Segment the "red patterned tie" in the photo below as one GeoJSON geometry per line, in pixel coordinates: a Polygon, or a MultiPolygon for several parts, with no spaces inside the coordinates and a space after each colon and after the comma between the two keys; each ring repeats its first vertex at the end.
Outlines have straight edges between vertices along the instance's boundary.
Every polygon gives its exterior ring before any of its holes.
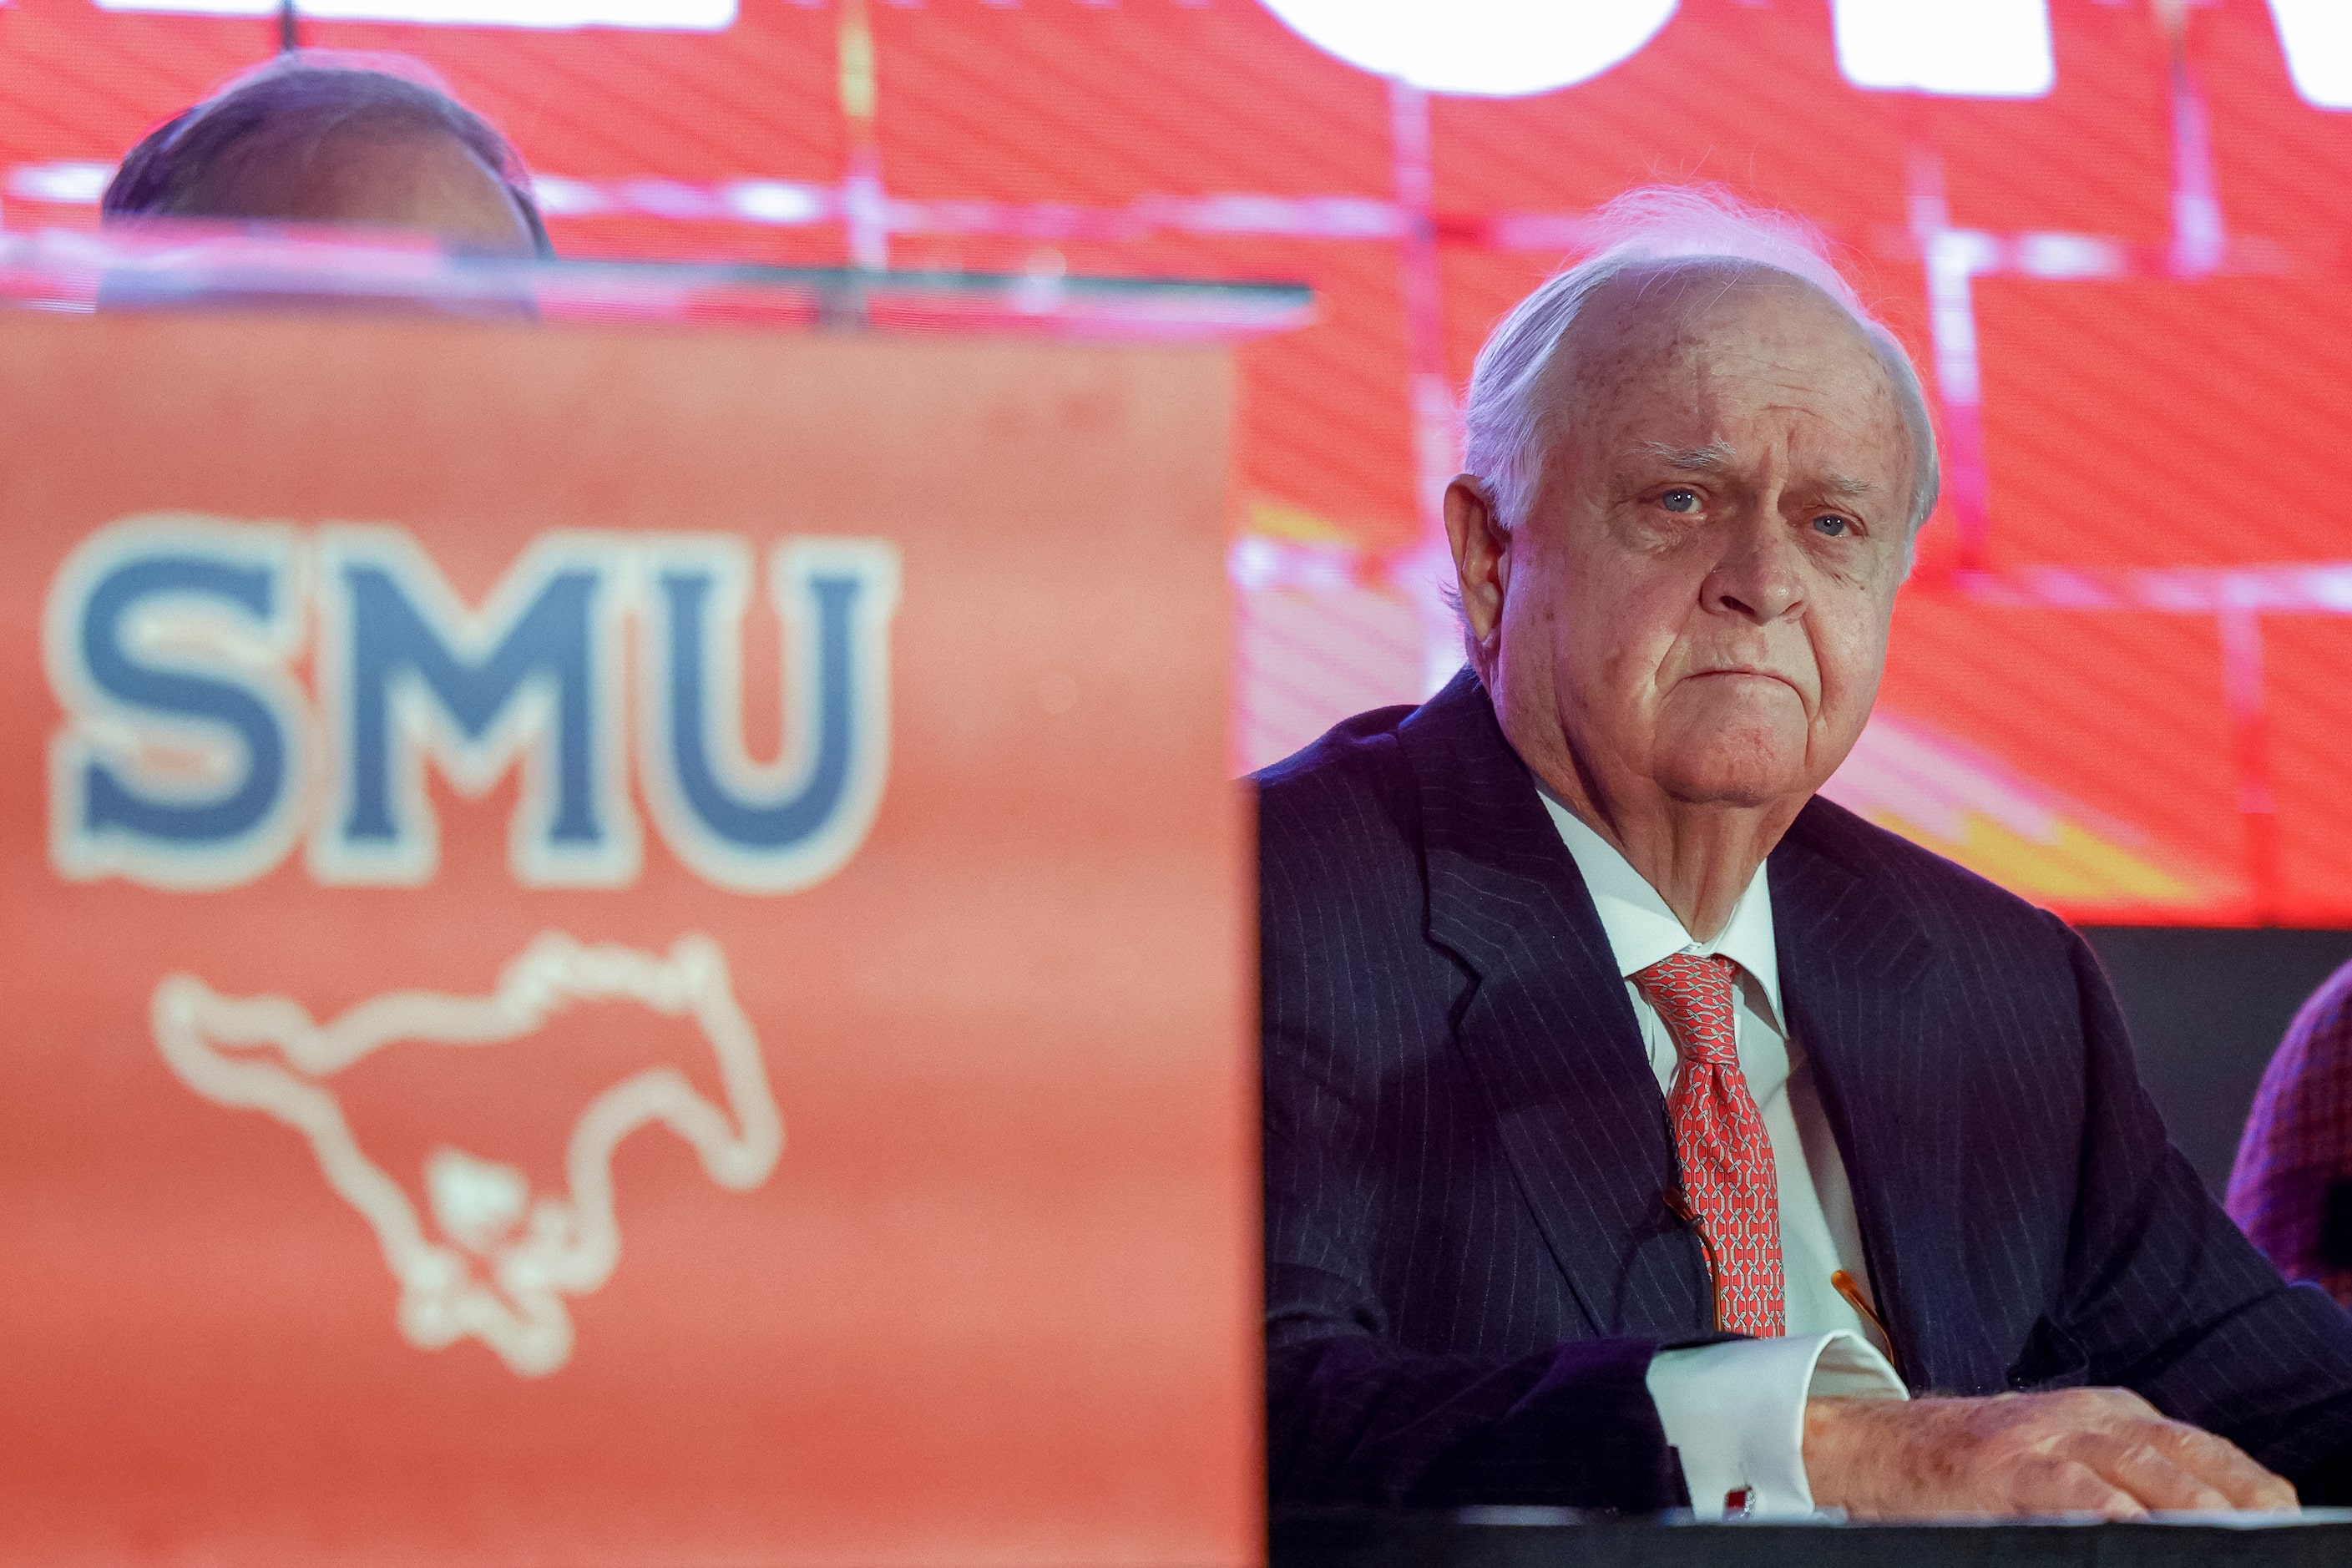
{"type": "Polygon", "coordinates": [[[1784,1334],[1785,1321],[1777,1181],[1770,1141],[1739,1065],[1736,1049],[1734,964],[1729,959],[1675,953],[1636,973],[1632,978],[1663,1019],[1679,1046],[1681,1065],[1668,1102],[1685,1198],[1706,1241],[1715,1275],[1718,1327],[1759,1338],[1784,1334]]]}

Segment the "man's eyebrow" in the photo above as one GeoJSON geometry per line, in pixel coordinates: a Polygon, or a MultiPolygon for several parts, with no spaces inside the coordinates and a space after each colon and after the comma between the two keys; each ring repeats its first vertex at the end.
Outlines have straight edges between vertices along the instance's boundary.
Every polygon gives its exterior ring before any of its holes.
{"type": "MultiPolygon", "coordinates": [[[[1680,470],[1696,472],[1717,472],[1733,465],[1737,453],[1728,442],[1718,440],[1700,447],[1685,447],[1661,441],[1645,441],[1639,447],[1643,453],[1680,470]]],[[[1881,489],[1874,481],[1834,471],[1821,478],[1821,490],[1836,498],[1857,501],[1869,499],[1881,489]]]]}
{"type": "Polygon", "coordinates": [[[1640,450],[1677,468],[1694,471],[1711,471],[1727,467],[1737,454],[1727,442],[1718,440],[1700,447],[1684,447],[1659,441],[1643,441],[1640,450]]]}

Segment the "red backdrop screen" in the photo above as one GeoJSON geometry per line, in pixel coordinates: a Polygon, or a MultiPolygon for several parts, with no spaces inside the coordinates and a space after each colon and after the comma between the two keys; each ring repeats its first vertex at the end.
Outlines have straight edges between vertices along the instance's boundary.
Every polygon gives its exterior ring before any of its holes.
{"type": "MultiPolygon", "coordinates": [[[[1271,761],[1350,710],[1419,696],[1444,652],[1427,557],[1429,484],[1451,463],[1451,397],[1496,315],[1578,247],[1578,216],[1633,184],[1711,181],[1811,218],[1920,360],[1937,405],[1951,479],[1904,606],[1881,719],[1833,794],[2074,918],[2200,923],[2352,923],[2352,845],[2337,764],[2352,640],[2352,524],[2332,457],[2352,412],[2351,128],[2322,11],[2297,0],[1887,5],[1883,0],[1651,0],[1664,22],[1622,62],[1559,89],[1510,98],[1419,92],[1328,53],[1249,0],[720,0],[677,8],[677,27],[452,26],[311,19],[310,44],[412,55],[508,130],[539,174],[558,246],[567,254],[1306,280],[1319,292],[1316,324],[1244,350],[1231,567],[1239,605],[1234,766],[1271,761]],[[2019,83],[1872,86],[1865,25],[1888,16],[1978,17],[1952,37],[2047,57],[2019,83]]],[[[276,47],[268,17],[162,14],[199,0],[14,0],[0,14],[0,155],[10,227],[87,225],[107,167],[142,131],[276,47]]],[[[1910,65],[1930,76],[1967,51],[1913,40],[1910,65]]],[[[449,3],[443,15],[520,15],[530,5],[449,3]]]]}

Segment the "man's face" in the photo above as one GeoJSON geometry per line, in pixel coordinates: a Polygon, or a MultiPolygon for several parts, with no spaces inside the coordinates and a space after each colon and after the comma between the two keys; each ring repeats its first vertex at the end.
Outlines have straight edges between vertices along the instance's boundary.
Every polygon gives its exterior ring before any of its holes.
{"type": "Polygon", "coordinates": [[[1892,380],[1861,332],[1827,298],[1793,279],[1708,268],[1618,278],[1590,300],[1547,395],[1553,435],[1527,516],[1510,536],[1490,675],[1506,730],[1523,752],[1573,767],[1600,808],[1650,785],[1682,803],[1754,806],[1804,798],[1833,772],[1861,733],[1879,680],[1895,595],[1906,570],[1912,478],[1907,436],[1892,380]]]}

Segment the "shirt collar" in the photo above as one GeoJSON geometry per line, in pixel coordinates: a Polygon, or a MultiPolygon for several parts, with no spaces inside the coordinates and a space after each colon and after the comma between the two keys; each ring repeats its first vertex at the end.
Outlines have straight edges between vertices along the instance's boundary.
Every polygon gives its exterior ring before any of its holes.
{"type": "Polygon", "coordinates": [[[1722,931],[1712,942],[1696,943],[1662,897],[1611,844],[1539,784],[1539,793],[1590,892],[1622,976],[1628,977],[1678,951],[1731,958],[1745,972],[1768,1009],[1768,1021],[1781,1028],[1776,942],[1767,868],[1760,864],[1722,931]]]}

